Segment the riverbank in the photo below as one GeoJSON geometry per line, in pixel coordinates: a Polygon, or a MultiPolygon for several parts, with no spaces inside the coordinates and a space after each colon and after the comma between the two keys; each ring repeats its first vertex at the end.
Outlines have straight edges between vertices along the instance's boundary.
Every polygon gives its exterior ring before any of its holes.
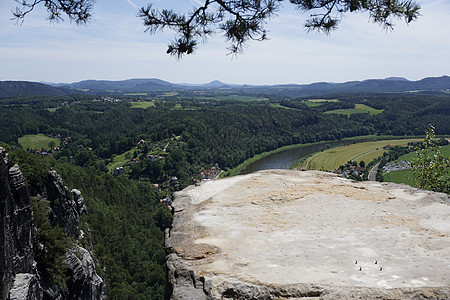
{"type": "MultiPolygon", "coordinates": [[[[246,160],[240,164],[236,167],[225,172],[224,171],[220,178],[226,177],[235,176],[243,173],[244,170],[249,169],[250,166],[272,155],[280,153],[286,151],[316,145],[324,145],[323,150],[327,149],[327,145],[341,141],[342,142],[347,142],[350,144],[359,142],[374,141],[394,139],[404,139],[406,136],[387,136],[369,135],[367,136],[361,136],[346,138],[339,140],[328,141],[324,141],[313,143],[303,144],[299,144],[284,146],[271,151],[265,152],[254,156],[246,160]]],[[[288,170],[292,165],[281,167],[288,170]]],[[[293,163],[301,159],[303,157],[297,157],[293,163]]],[[[413,137],[407,137],[410,138],[415,138],[413,137]]]]}
{"type": "Polygon", "coordinates": [[[222,173],[220,177],[222,178],[225,177],[229,177],[238,175],[245,169],[250,165],[268,156],[284,151],[297,148],[320,143],[327,143],[325,142],[319,142],[317,143],[299,144],[284,146],[271,151],[264,152],[260,154],[254,156],[246,160],[242,163],[240,164],[236,167],[222,173]]]}
{"type": "Polygon", "coordinates": [[[388,151],[395,146],[407,146],[408,144],[420,142],[423,139],[415,138],[409,138],[393,139],[391,138],[387,140],[366,141],[344,146],[315,153],[306,158],[302,159],[294,164],[296,168],[322,170],[331,171],[351,161],[364,161],[367,163],[372,161],[382,156],[384,152],[388,151]]]}

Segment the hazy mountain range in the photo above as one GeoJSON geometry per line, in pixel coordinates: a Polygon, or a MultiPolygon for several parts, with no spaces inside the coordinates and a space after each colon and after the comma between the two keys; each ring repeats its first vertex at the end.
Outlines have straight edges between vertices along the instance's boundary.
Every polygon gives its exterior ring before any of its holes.
{"type": "Polygon", "coordinates": [[[450,92],[450,77],[445,75],[440,77],[429,77],[416,81],[412,81],[399,77],[391,77],[384,79],[372,79],[360,81],[352,81],[341,83],[320,82],[309,84],[252,85],[232,85],[215,80],[205,84],[177,84],[154,78],[144,79],[131,79],[119,81],[87,80],[68,84],[56,83],[41,83],[21,81],[0,81],[0,98],[42,95],[57,96],[78,93],[101,94],[107,93],[112,94],[141,93],[161,92],[191,90],[224,90],[254,94],[278,94],[292,97],[321,96],[332,93],[350,93],[359,92],[377,93],[398,92],[450,92]]]}

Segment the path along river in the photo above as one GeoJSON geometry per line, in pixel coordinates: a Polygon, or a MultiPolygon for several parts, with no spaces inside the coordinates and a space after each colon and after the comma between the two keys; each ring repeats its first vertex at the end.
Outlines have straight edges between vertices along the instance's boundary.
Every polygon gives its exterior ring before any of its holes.
{"type": "Polygon", "coordinates": [[[357,139],[345,139],[347,140],[321,142],[312,144],[305,145],[294,148],[289,149],[279,152],[271,154],[249,165],[241,171],[240,175],[248,174],[254,172],[262,170],[271,169],[289,169],[291,165],[300,159],[306,156],[319,151],[334,147],[337,147],[360,142],[367,141],[369,140],[357,139]]]}

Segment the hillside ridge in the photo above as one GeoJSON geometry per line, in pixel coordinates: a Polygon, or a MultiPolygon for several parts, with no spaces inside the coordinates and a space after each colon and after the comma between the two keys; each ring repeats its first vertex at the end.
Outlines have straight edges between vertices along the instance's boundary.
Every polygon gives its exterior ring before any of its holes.
{"type": "Polygon", "coordinates": [[[350,81],[342,83],[322,82],[317,82],[309,84],[285,84],[265,85],[229,84],[216,80],[203,84],[178,84],[155,78],[142,78],[113,81],[109,80],[86,80],[63,85],[59,83],[50,84],[22,81],[0,81],[0,98],[40,95],[46,95],[57,96],[88,92],[92,94],[107,93],[114,93],[118,94],[180,91],[187,90],[224,90],[255,94],[274,94],[292,97],[320,96],[332,93],[361,93],[426,92],[450,92],[450,77],[445,75],[438,77],[429,77],[414,81],[410,81],[404,78],[396,77],[390,77],[383,79],[368,79],[360,81],[350,81]]]}

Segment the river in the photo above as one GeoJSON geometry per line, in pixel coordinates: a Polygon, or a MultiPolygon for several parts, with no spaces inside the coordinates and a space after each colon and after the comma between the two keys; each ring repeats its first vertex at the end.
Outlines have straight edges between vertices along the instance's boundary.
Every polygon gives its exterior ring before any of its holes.
{"type": "Polygon", "coordinates": [[[297,147],[295,148],[289,149],[269,155],[249,165],[244,169],[240,173],[240,175],[248,174],[254,172],[262,170],[271,169],[289,169],[291,165],[300,159],[306,156],[329,148],[342,146],[350,144],[369,140],[357,139],[348,139],[346,140],[321,142],[297,147]]]}

